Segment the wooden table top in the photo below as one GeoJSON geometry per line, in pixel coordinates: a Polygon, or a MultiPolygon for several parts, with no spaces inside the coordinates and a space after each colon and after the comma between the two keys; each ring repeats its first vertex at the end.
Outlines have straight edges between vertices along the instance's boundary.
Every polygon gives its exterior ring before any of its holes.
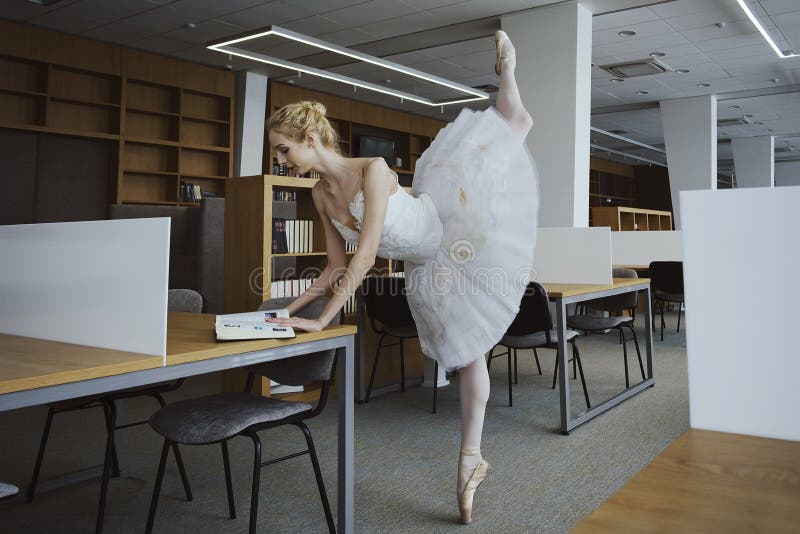
{"type": "MultiPolygon", "coordinates": [[[[8,393],[162,367],[163,357],[10,335],[0,333],[0,394],[8,393]]],[[[167,355],[167,365],[173,365],[311,341],[356,334],[358,328],[348,325],[333,325],[318,333],[297,332],[297,338],[282,340],[253,340],[217,342],[214,336],[215,315],[170,312],[168,316],[167,355]]]]}
{"type": "Polygon", "coordinates": [[[800,442],[691,429],[679,438],[573,530],[573,534],[637,532],[650,533],[700,532],[707,533],[768,532],[797,532],[800,527],[800,442]]]}
{"type": "Polygon", "coordinates": [[[631,286],[650,282],[650,278],[640,278],[636,279],[628,278],[613,278],[613,285],[591,284],[566,284],[546,283],[542,284],[548,292],[549,297],[559,298],[579,295],[611,289],[631,286]]]}

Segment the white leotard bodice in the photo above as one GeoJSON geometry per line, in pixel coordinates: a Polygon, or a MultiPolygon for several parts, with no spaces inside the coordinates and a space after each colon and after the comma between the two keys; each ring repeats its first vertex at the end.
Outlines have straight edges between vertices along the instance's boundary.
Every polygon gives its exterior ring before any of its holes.
{"type": "MultiPolygon", "coordinates": [[[[383,258],[401,260],[421,260],[431,258],[440,245],[443,229],[435,207],[427,193],[415,198],[398,184],[396,192],[390,195],[377,255],[383,258]]],[[[349,210],[356,221],[356,231],[332,218],[332,223],[347,242],[358,244],[364,217],[364,193],[360,190],[349,204],[349,210]]]]}

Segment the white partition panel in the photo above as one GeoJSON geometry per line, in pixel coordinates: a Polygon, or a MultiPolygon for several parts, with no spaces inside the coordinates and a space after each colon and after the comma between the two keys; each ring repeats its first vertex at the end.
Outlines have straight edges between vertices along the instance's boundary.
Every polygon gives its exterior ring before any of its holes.
{"type": "Polygon", "coordinates": [[[563,228],[540,228],[538,231],[536,248],[534,256],[534,280],[543,283],[606,284],[612,284],[611,249],[610,227],[575,228],[565,227],[563,228]]]}
{"type": "Polygon", "coordinates": [[[152,218],[41,224],[0,226],[0,332],[10,334],[162,356],[166,356],[166,324],[170,218],[152,218]]]}
{"type": "Polygon", "coordinates": [[[800,441],[800,402],[797,312],[797,299],[800,294],[800,236],[800,187],[682,192],[686,321],[691,427],[800,441]]]}
{"type": "Polygon", "coordinates": [[[648,265],[653,261],[682,261],[682,244],[680,231],[615,231],[611,233],[612,259],[614,265],[648,265]]]}

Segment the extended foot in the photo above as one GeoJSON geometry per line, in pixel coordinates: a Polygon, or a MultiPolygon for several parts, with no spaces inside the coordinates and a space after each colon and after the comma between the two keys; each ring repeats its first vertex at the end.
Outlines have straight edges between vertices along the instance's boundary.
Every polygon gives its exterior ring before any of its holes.
{"type": "Polygon", "coordinates": [[[495,71],[498,76],[504,71],[515,68],[516,62],[515,49],[508,36],[505,31],[499,30],[495,32],[496,56],[495,71]]]}
{"type": "Polygon", "coordinates": [[[473,501],[475,492],[482,482],[486,480],[491,469],[490,464],[482,458],[479,448],[468,449],[462,448],[459,463],[459,482],[457,492],[458,503],[461,522],[466,525],[472,522],[473,501]]]}

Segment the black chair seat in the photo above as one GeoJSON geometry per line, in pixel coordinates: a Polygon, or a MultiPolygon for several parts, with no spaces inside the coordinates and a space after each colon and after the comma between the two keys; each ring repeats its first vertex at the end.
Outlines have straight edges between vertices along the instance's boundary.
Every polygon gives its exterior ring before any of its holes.
{"type": "Polygon", "coordinates": [[[673,302],[683,302],[685,299],[683,294],[671,293],[659,290],[655,290],[654,293],[655,298],[662,300],[673,302]]]}
{"type": "Polygon", "coordinates": [[[567,323],[568,327],[576,330],[589,331],[601,331],[616,328],[621,325],[633,322],[633,317],[629,316],[614,316],[608,317],[584,315],[577,315],[567,317],[567,323]]]}
{"type": "Polygon", "coordinates": [[[388,334],[395,337],[404,338],[411,338],[418,337],[416,325],[411,325],[391,326],[387,325],[383,325],[383,330],[388,334]]]}
{"type": "Polygon", "coordinates": [[[233,437],[245,429],[254,425],[278,421],[299,413],[312,410],[311,404],[257,396],[247,393],[223,393],[172,403],[157,411],[150,419],[150,423],[154,430],[172,442],[187,444],[209,444],[233,437]]]}
{"type": "MultiPolygon", "coordinates": [[[[526,335],[518,336],[514,336],[506,335],[501,339],[500,344],[510,348],[525,349],[529,348],[550,347],[558,342],[558,333],[556,329],[550,330],[550,336],[551,344],[547,343],[546,333],[541,331],[526,335]]],[[[567,341],[571,340],[580,334],[573,330],[566,330],[567,341]]]]}

